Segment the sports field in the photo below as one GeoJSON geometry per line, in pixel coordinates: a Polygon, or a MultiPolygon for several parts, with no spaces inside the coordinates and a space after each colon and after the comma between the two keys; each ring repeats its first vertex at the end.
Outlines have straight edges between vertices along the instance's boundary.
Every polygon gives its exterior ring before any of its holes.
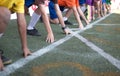
{"type": "MultiPolygon", "coordinates": [[[[69,29],[71,30],[71,34],[67,36],[63,34],[61,29],[59,25],[51,24],[55,37],[55,42],[51,44],[45,42],[46,32],[43,23],[39,21],[36,26],[36,27],[41,34],[41,36],[39,37],[27,36],[28,41],[28,45],[31,50],[34,53],[26,58],[23,58],[21,48],[19,37],[17,29],[17,25],[16,20],[11,20],[7,29],[4,35],[0,40],[0,48],[4,50],[5,56],[10,57],[8,58],[12,59],[13,63],[9,65],[6,65],[4,71],[0,72],[0,76],[120,76],[120,11],[115,12],[107,15],[102,18],[98,19],[97,19],[87,26],[86,25],[84,30],[81,30],[77,28],[79,26],[75,25],[73,26],[68,25],[69,29]]],[[[73,16],[71,16],[69,20],[73,23],[77,23],[76,22],[73,16]]],[[[26,15],[27,22],[29,23],[30,17],[26,15]]]]}

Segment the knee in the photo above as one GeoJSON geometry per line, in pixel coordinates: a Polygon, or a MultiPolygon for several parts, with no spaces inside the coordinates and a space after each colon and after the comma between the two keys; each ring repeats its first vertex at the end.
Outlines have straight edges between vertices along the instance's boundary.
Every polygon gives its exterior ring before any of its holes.
{"type": "Polygon", "coordinates": [[[9,11],[10,10],[4,7],[0,7],[0,11],[3,11],[1,12],[0,13],[0,21],[5,23],[6,25],[10,19],[11,12],[9,11]]]}
{"type": "Polygon", "coordinates": [[[3,7],[0,7],[0,11],[3,11],[1,12],[0,13],[0,33],[3,33],[5,30],[8,23],[10,19],[10,12],[7,8],[3,7]]]}
{"type": "Polygon", "coordinates": [[[59,20],[55,20],[55,24],[59,24],[59,20]]]}
{"type": "Polygon", "coordinates": [[[57,19],[50,19],[50,22],[54,24],[59,24],[59,20],[57,19]]]}

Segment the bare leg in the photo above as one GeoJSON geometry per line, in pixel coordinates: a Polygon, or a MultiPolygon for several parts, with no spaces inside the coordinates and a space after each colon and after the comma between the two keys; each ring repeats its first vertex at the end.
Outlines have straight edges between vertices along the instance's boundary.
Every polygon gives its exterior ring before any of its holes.
{"type": "Polygon", "coordinates": [[[5,30],[8,23],[10,19],[10,12],[7,8],[3,7],[0,7],[0,11],[3,11],[1,12],[0,13],[0,33],[4,33],[5,30]]]}
{"type": "MultiPolygon", "coordinates": [[[[4,32],[8,23],[10,19],[10,12],[7,8],[3,7],[0,7],[0,11],[3,11],[1,12],[0,13],[0,33],[1,37],[4,32]]],[[[3,64],[1,58],[1,52],[0,55],[0,70],[3,70],[4,65],[3,64]]]]}

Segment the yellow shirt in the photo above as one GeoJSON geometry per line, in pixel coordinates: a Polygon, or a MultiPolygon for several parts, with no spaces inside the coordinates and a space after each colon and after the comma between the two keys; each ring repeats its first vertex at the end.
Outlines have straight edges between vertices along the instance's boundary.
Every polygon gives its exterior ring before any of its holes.
{"type": "Polygon", "coordinates": [[[24,0],[0,0],[0,6],[6,7],[7,8],[12,12],[20,13],[24,13],[24,0]]]}

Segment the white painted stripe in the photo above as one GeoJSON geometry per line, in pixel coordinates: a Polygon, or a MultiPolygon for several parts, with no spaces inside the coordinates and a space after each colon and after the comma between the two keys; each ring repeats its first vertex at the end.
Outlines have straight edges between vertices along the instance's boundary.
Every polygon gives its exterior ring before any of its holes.
{"type": "Polygon", "coordinates": [[[75,35],[79,33],[84,31],[85,30],[89,29],[90,28],[95,24],[101,21],[110,15],[111,14],[109,14],[105,16],[99,20],[96,21],[88,25],[87,24],[87,28],[86,26],[83,30],[80,30],[76,32],[73,34],[69,35],[64,38],[61,39],[56,42],[53,43],[46,47],[41,49],[36,52],[35,52],[31,55],[26,58],[22,58],[12,64],[5,67],[4,71],[2,71],[1,70],[0,75],[4,76],[8,76],[9,74],[14,72],[18,69],[22,67],[29,62],[38,57],[50,51],[52,51],[52,49],[58,46],[71,38],[75,35]]]}
{"type": "Polygon", "coordinates": [[[79,28],[69,28],[74,31],[79,30],[81,29],[79,28]]]}
{"type": "Polygon", "coordinates": [[[112,25],[116,26],[114,25],[120,25],[120,24],[96,24],[94,25],[98,25],[109,26],[114,26],[112,25]]]}
{"type": "Polygon", "coordinates": [[[103,52],[105,51],[95,45],[94,44],[83,37],[77,34],[78,35],[74,35],[78,38],[88,46],[92,49],[97,52],[106,59],[113,65],[119,69],[120,71],[120,61],[115,58],[109,54],[105,52],[103,52]]]}
{"type": "Polygon", "coordinates": [[[5,67],[4,71],[0,72],[0,75],[5,76],[9,75],[11,73],[15,72],[15,70],[16,70],[23,66],[34,59],[50,51],[53,51],[51,50],[63,43],[71,38],[76,34],[81,31],[77,31],[76,33],[69,35],[61,39],[56,42],[53,43],[46,47],[41,49],[36,52],[32,53],[32,55],[31,55],[26,58],[22,58],[12,64],[7,66],[8,67],[5,67]]]}
{"type": "MultiPolygon", "coordinates": [[[[108,14],[105,16],[96,21],[92,23],[91,23],[84,28],[83,31],[89,29],[93,27],[93,25],[95,25],[99,22],[103,20],[107,17],[111,15],[113,13],[109,13],[111,14],[108,14]]],[[[81,30],[78,28],[71,28],[69,29],[74,31],[75,30],[81,30]]]]}
{"type": "MultiPolygon", "coordinates": [[[[92,49],[97,52],[106,59],[113,65],[119,69],[120,71],[120,61],[115,58],[109,54],[105,52],[103,52],[105,51],[95,45],[91,42],[86,39],[78,34],[76,34],[75,37],[77,37],[79,39],[92,49]]],[[[102,20],[109,16],[110,14],[109,15],[102,19],[102,20]]],[[[74,34],[74,33],[71,29],[71,33],[74,34]]],[[[93,24],[97,24],[95,23],[97,22],[93,23],[93,24]]],[[[101,21],[100,19],[99,22],[101,21]]],[[[92,24],[91,26],[93,26],[92,24]]],[[[90,28],[89,26],[88,28],[90,28]]]]}
{"type": "Polygon", "coordinates": [[[109,13],[111,14],[108,14],[105,16],[94,22],[88,25],[87,25],[85,29],[91,28],[92,26],[103,20],[107,17],[111,15],[113,13],[109,13]],[[89,27],[88,28],[88,26],[89,26],[89,27]]]}

